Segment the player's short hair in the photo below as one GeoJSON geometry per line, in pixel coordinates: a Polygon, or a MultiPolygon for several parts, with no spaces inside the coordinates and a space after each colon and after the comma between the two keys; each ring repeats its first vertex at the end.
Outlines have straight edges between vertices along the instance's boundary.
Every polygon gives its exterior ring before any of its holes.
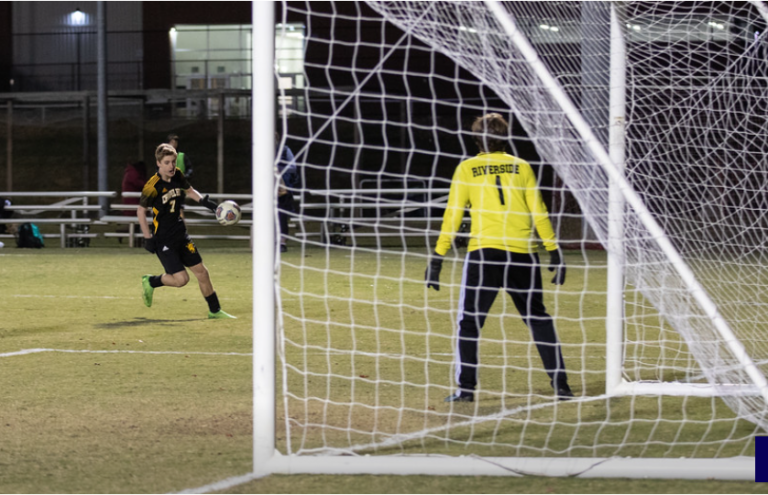
{"type": "Polygon", "coordinates": [[[480,117],[476,118],[471,127],[471,130],[474,135],[474,139],[481,152],[494,152],[505,151],[509,137],[509,125],[505,119],[499,113],[490,113],[480,117]],[[496,135],[501,139],[495,139],[496,135]]]}
{"type": "Polygon", "coordinates": [[[166,139],[166,143],[170,143],[173,140],[179,141],[179,136],[176,134],[172,134],[169,134],[166,139]]]}
{"type": "Polygon", "coordinates": [[[164,143],[159,145],[156,149],[155,153],[155,157],[157,162],[161,162],[164,157],[169,156],[177,156],[177,153],[173,146],[167,143],[164,143]]]}

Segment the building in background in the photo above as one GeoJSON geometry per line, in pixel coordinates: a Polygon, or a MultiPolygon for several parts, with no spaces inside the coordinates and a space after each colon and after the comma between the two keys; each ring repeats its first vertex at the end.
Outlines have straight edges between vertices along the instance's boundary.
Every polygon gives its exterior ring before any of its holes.
{"type": "MultiPolygon", "coordinates": [[[[251,88],[251,2],[106,2],[108,90],[251,88]]],[[[0,91],[11,92],[95,90],[97,69],[96,16],[97,2],[0,2],[0,91]]],[[[299,23],[276,26],[277,63],[280,68],[280,86],[287,89],[303,87],[304,26],[299,23]]]]}

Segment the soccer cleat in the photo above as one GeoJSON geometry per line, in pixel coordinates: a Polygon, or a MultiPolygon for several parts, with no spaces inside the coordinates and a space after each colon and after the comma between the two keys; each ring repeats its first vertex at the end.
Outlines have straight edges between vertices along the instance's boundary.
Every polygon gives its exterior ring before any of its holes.
{"type": "Polygon", "coordinates": [[[142,277],[143,299],[144,304],[148,307],[152,307],[153,298],[153,294],[154,288],[150,284],[149,279],[151,275],[146,275],[142,277]]]}
{"type": "Polygon", "coordinates": [[[227,313],[222,310],[217,311],[219,312],[213,313],[209,311],[208,314],[208,318],[211,319],[236,319],[238,318],[227,313]]]}
{"type": "Polygon", "coordinates": [[[453,394],[445,398],[443,402],[474,402],[474,394],[468,392],[464,392],[458,391],[453,394]]]}
{"type": "Polygon", "coordinates": [[[287,245],[285,244],[281,244],[280,247],[280,253],[284,253],[287,252],[287,245]]]}
{"type": "Polygon", "coordinates": [[[566,400],[570,400],[574,398],[574,395],[571,390],[569,386],[567,384],[556,387],[555,393],[556,397],[561,401],[566,400]]]}

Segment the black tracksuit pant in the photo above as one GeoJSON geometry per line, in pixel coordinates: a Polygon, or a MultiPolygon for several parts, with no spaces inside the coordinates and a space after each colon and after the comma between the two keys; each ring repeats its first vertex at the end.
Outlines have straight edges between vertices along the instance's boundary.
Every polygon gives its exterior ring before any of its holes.
{"type": "Polygon", "coordinates": [[[543,302],[542,284],[538,254],[522,254],[487,248],[469,252],[464,267],[459,305],[456,380],[462,391],[474,391],[477,384],[478,350],[479,333],[498,292],[502,288],[510,295],[518,311],[531,332],[546,371],[555,387],[568,384],[565,367],[552,318],[547,312],[543,302]]]}
{"type": "Polygon", "coordinates": [[[278,210],[278,217],[280,232],[282,236],[289,236],[289,215],[295,212],[293,193],[288,192],[282,196],[278,196],[277,204],[278,210]]]}

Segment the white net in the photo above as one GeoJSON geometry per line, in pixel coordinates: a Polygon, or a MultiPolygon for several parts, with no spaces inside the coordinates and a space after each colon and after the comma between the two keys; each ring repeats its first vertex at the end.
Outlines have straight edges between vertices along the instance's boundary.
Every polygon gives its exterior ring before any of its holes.
{"type": "MultiPolygon", "coordinates": [[[[764,127],[765,75],[760,63],[764,36],[753,31],[765,23],[752,5],[723,3],[620,3],[619,15],[626,39],[626,179],[723,317],[719,325],[649,229],[649,222],[630,206],[625,210],[623,242],[625,259],[624,378],[630,381],[665,381],[717,385],[723,398],[634,396],[616,400],[605,397],[606,252],[589,248],[608,245],[608,175],[562,108],[488,6],[478,2],[286,3],[281,25],[304,25],[304,72],[281,97],[282,134],[295,155],[302,180],[293,193],[298,201],[280,264],[282,418],[286,429],[280,449],[292,454],[430,453],[506,456],[576,456],[717,457],[750,454],[752,434],[767,425],[765,400],[754,379],[765,373],[764,220],[766,174],[760,130],[764,127]],[[480,388],[473,404],[445,404],[442,399],[453,391],[455,332],[464,247],[456,246],[445,261],[440,292],[426,292],[423,277],[429,253],[434,249],[450,179],[458,162],[477,153],[468,128],[474,117],[498,111],[512,123],[511,153],[532,162],[569,264],[567,284],[556,291],[545,272],[545,303],[557,327],[576,402],[556,402],[533,341],[510,300],[499,295],[480,335],[480,388]],[[724,339],[723,328],[735,334],[742,348],[724,339]]],[[[503,7],[573,102],[604,150],[608,148],[610,44],[610,3],[513,2],[503,7]]]]}

